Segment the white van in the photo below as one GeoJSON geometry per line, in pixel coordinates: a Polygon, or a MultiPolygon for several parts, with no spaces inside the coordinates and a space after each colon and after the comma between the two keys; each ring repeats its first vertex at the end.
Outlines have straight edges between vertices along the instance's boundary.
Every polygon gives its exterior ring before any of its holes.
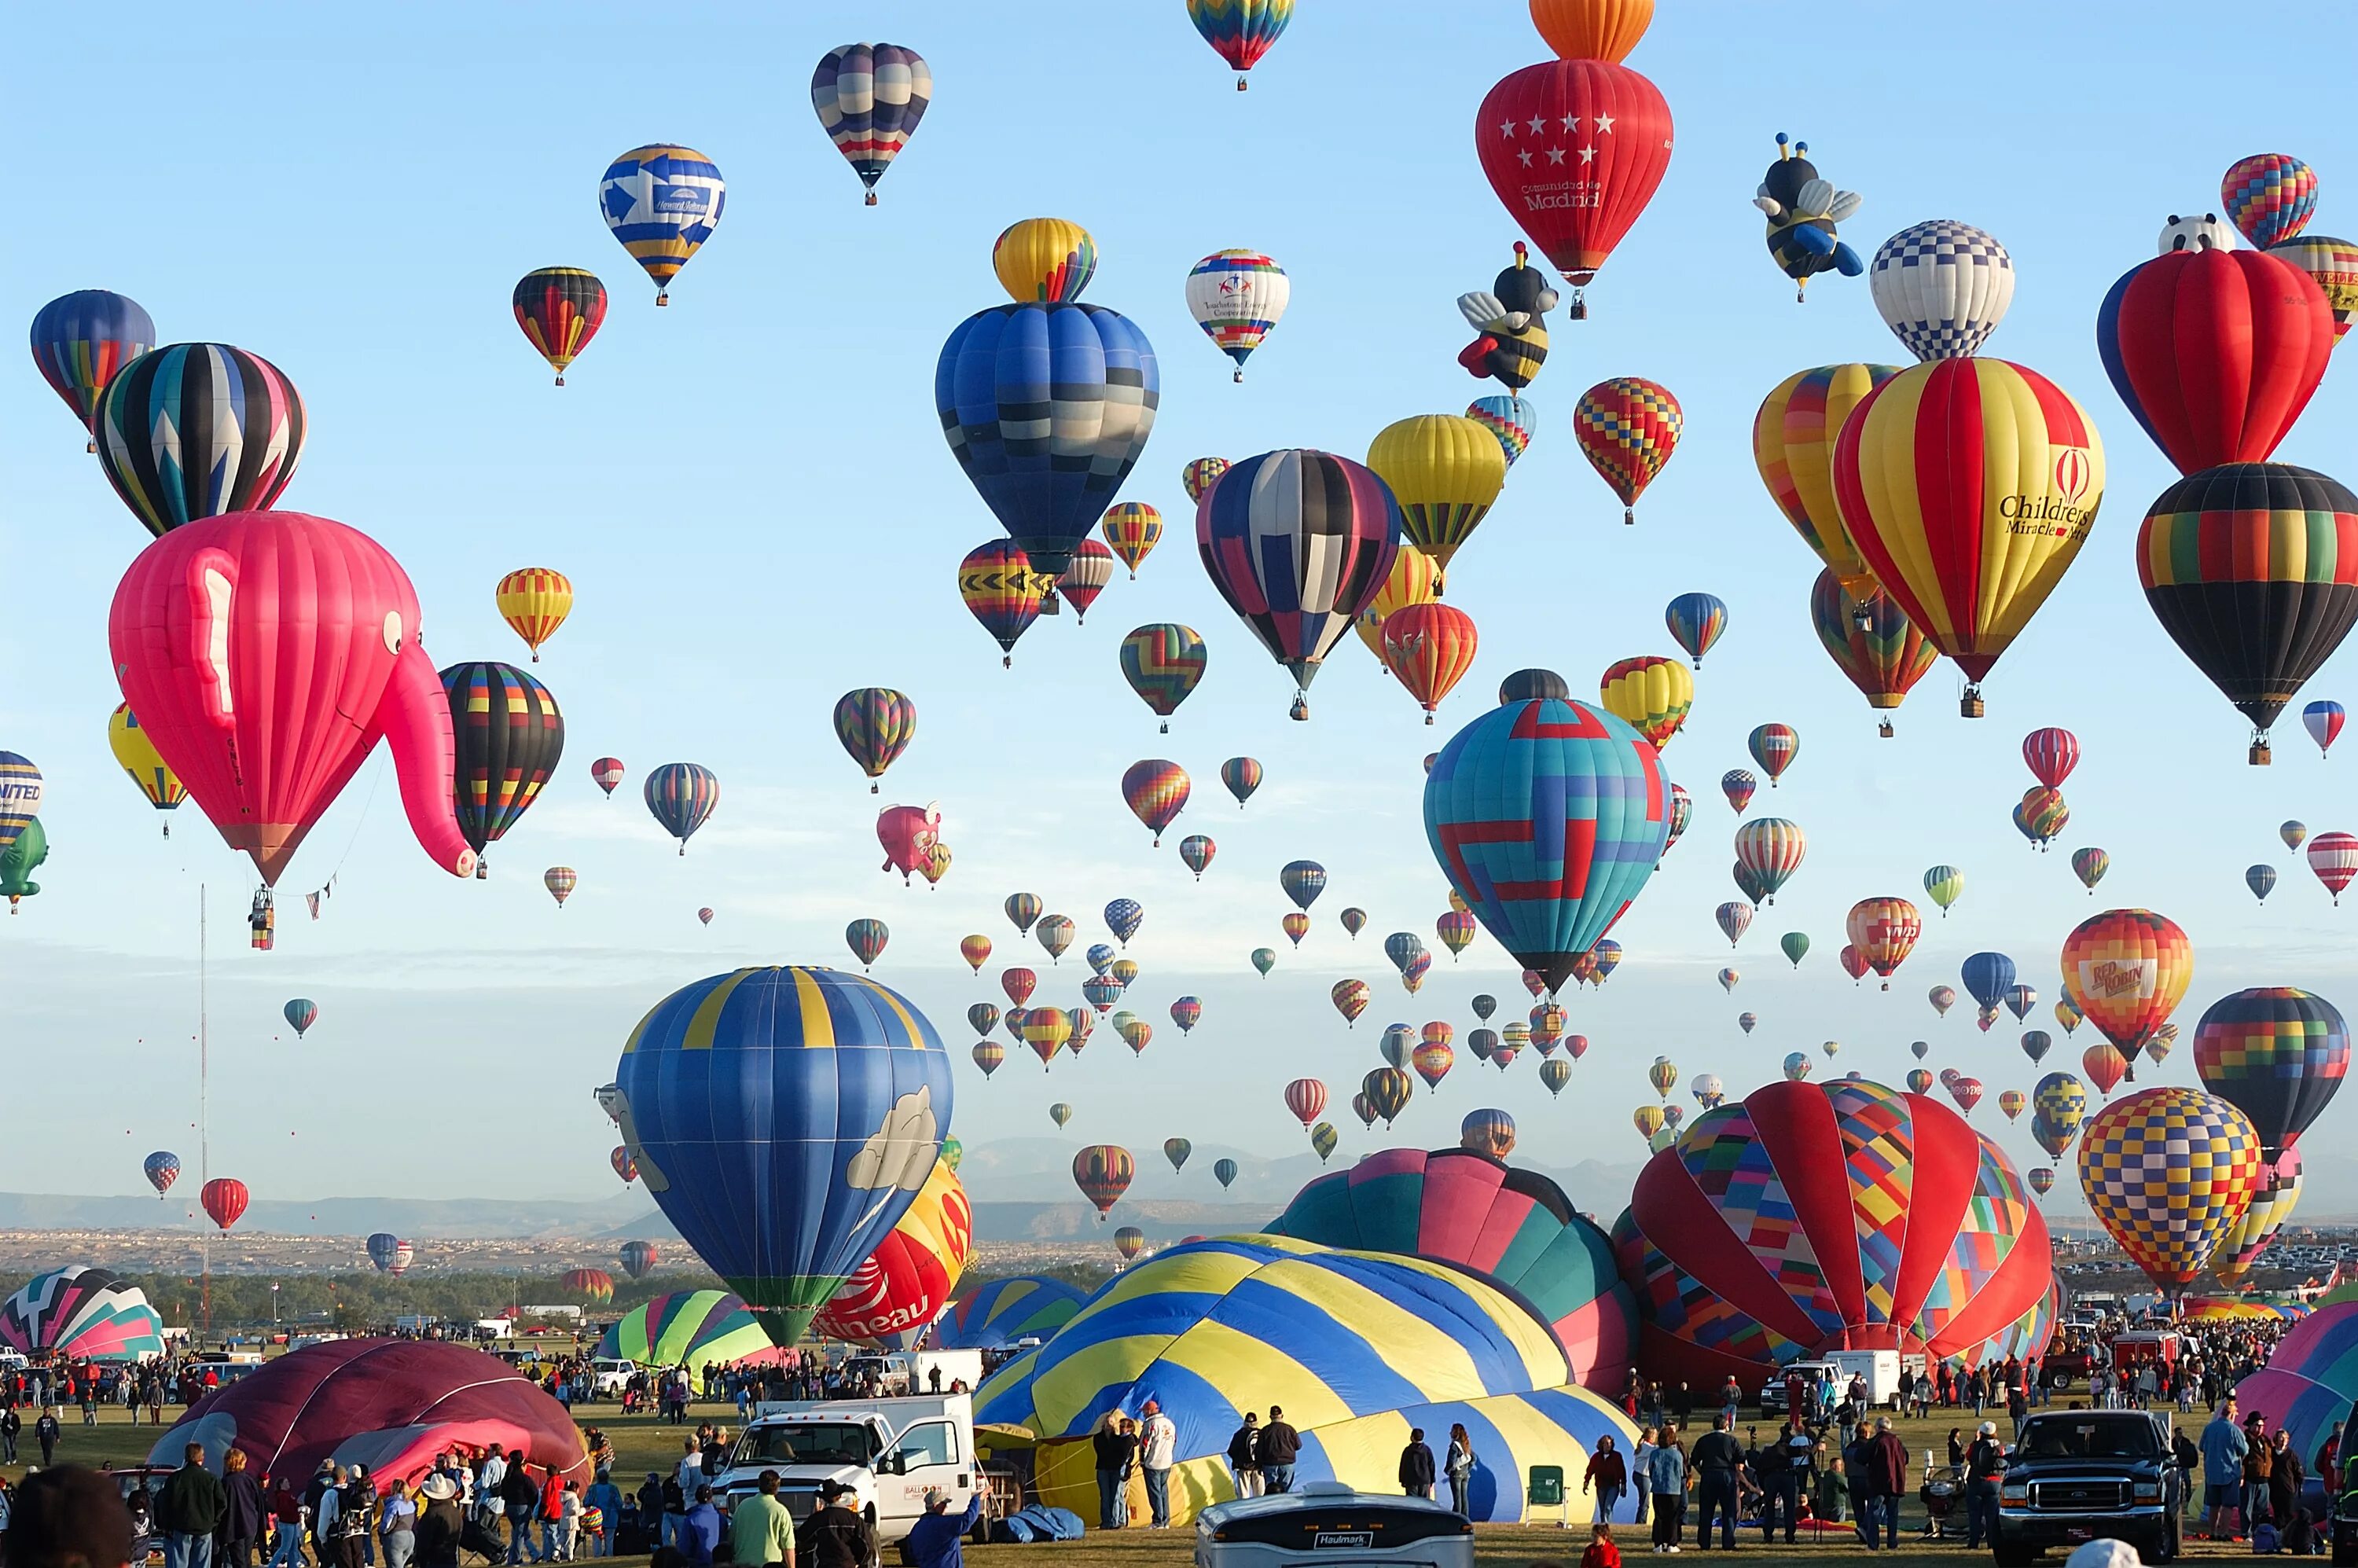
{"type": "Polygon", "coordinates": [[[1474,1529],[1466,1519],[1435,1500],[1360,1492],[1335,1482],[1311,1482],[1289,1493],[1221,1502],[1196,1514],[1194,1568],[1282,1568],[1312,1563],[1330,1568],[1474,1568],[1474,1529]]]}
{"type": "Polygon", "coordinates": [[[817,1508],[818,1488],[829,1480],[851,1488],[851,1507],[872,1522],[881,1542],[899,1541],[925,1510],[924,1493],[936,1487],[949,1495],[951,1513],[961,1514],[979,1483],[973,1435],[971,1398],[962,1395],[811,1401],[763,1401],[754,1406],[754,1419],[738,1438],[715,1485],[716,1501],[727,1509],[757,1488],[763,1471],[779,1475],[778,1499],[798,1522],[817,1508]]]}

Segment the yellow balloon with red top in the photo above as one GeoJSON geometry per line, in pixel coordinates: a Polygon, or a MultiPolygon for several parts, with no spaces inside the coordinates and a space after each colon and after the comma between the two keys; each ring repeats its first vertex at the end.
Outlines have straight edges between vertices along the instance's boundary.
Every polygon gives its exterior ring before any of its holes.
{"type": "Polygon", "coordinates": [[[2038,372],[1997,359],[1958,358],[1929,362],[1904,370],[1866,396],[1843,426],[1834,454],[1834,484],[1843,524],[1877,579],[1931,643],[1962,667],[1969,681],[1963,711],[1980,716],[1978,685],[2058,585],[2091,532],[2104,492],[2106,468],[2100,437],[2082,406],[2038,372]]]}
{"type": "Polygon", "coordinates": [[[1601,705],[1610,713],[1630,724],[1657,750],[1664,748],[1686,718],[1693,700],[1693,683],[1688,665],[1679,660],[1651,655],[1622,660],[1606,669],[1600,682],[1601,705]]]}
{"type": "Polygon", "coordinates": [[[540,646],[558,630],[568,616],[573,604],[573,588],[568,577],[551,568],[531,568],[510,572],[501,579],[495,589],[495,602],[498,612],[532,650],[532,662],[538,662],[540,646]]]}

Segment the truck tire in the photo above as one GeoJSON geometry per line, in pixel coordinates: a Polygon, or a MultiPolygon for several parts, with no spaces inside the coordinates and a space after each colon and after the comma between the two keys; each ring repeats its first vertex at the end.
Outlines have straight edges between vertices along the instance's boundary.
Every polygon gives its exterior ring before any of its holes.
{"type": "Polygon", "coordinates": [[[2153,1545],[2142,1554],[2144,1562],[2149,1564],[2166,1564],[2174,1562],[2180,1553],[2180,1530],[2177,1520],[2173,1519],[2158,1532],[2153,1545]]]}
{"type": "Polygon", "coordinates": [[[2039,1555],[2039,1551],[2010,1542],[2001,1534],[1994,1537],[1993,1551],[1997,1568],[2028,1568],[2039,1555]]]}

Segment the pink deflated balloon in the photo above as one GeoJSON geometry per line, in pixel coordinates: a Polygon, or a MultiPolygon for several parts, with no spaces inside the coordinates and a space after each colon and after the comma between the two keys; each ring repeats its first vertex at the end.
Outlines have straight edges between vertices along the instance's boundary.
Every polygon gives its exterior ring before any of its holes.
{"type": "Polygon", "coordinates": [[[390,741],[405,810],[417,842],[444,871],[467,877],[477,858],[461,834],[453,808],[454,737],[448,702],[434,665],[418,641],[421,614],[414,587],[397,561],[375,541],[340,522],[291,512],[244,512],[196,520],[158,537],[134,560],[114,592],[108,642],[120,688],[157,751],[233,848],[248,852],[265,881],[274,884],[318,819],[383,739],[390,741]]]}

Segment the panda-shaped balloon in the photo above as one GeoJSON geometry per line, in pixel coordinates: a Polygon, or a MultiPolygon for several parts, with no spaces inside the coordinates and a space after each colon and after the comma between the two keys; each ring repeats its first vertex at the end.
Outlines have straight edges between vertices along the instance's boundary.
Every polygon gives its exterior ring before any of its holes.
{"type": "Polygon", "coordinates": [[[1810,276],[1833,270],[1846,276],[1858,276],[1865,265],[1853,248],[1838,240],[1836,224],[1856,211],[1863,200],[1859,193],[1836,190],[1807,159],[1807,143],[1794,144],[1780,131],[1775,138],[1779,151],[1757,190],[1753,203],[1768,216],[1767,246],[1782,272],[1796,282],[1797,303],[1806,297],[1802,292],[1810,276]]]}
{"type": "Polygon", "coordinates": [[[1518,241],[1513,264],[1497,276],[1491,291],[1475,291],[1460,296],[1457,304],[1466,319],[1481,335],[1459,353],[1458,362],[1477,378],[1490,377],[1519,393],[1535,378],[1547,355],[1548,339],[1543,316],[1559,303],[1559,296],[1541,269],[1529,265],[1527,247],[1518,241]]]}
{"type": "Polygon", "coordinates": [[[2234,229],[2214,211],[2195,218],[2171,214],[2158,239],[2158,254],[2167,255],[2179,251],[2231,250],[2237,246],[2234,229]]]}

